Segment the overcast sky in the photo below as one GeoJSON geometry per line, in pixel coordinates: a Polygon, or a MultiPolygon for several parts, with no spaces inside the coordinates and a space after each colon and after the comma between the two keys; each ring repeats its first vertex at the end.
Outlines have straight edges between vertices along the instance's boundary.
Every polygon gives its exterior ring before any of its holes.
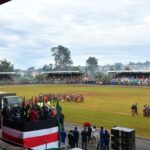
{"type": "Polygon", "coordinates": [[[0,6],[0,59],[5,58],[13,63],[15,67],[25,69],[31,66],[35,66],[36,68],[41,67],[45,64],[54,63],[53,57],[51,57],[50,48],[60,44],[70,49],[74,65],[85,65],[86,59],[90,56],[95,56],[99,61],[99,65],[102,65],[110,63],[121,62],[125,64],[131,61],[136,62],[150,60],[150,0],[12,0],[12,1],[0,6]]]}

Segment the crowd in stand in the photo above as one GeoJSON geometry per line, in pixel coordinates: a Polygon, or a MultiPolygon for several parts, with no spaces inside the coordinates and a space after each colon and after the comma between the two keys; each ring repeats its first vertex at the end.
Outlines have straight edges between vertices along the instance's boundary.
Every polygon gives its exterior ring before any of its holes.
{"type": "Polygon", "coordinates": [[[114,85],[140,85],[149,86],[150,84],[150,79],[146,78],[147,79],[135,78],[124,77],[120,78],[114,78],[111,80],[111,84],[114,85]]]}
{"type": "Polygon", "coordinates": [[[107,130],[104,130],[103,127],[101,127],[99,132],[96,131],[96,126],[91,127],[90,124],[88,127],[84,127],[84,129],[80,132],[79,132],[77,127],[76,126],[73,130],[69,130],[68,136],[67,134],[63,127],[61,131],[61,141],[62,143],[66,143],[66,138],[68,137],[68,144],[69,144],[71,148],[79,147],[79,138],[80,138],[82,143],[81,144],[81,148],[85,150],[87,150],[88,145],[91,144],[95,144],[97,146],[97,150],[109,150],[110,135],[107,130]]]}
{"type": "Polygon", "coordinates": [[[60,83],[65,84],[82,84],[83,82],[83,78],[79,76],[74,76],[72,77],[50,77],[46,78],[45,82],[46,81],[48,83],[54,84],[54,83],[58,84],[56,83],[62,84],[60,83]]]}

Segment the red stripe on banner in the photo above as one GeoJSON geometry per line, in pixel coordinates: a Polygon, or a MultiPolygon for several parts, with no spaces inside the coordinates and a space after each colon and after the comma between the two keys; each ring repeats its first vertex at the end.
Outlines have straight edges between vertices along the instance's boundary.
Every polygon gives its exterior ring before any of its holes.
{"type": "Polygon", "coordinates": [[[21,138],[17,138],[12,136],[5,133],[2,133],[3,137],[4,138],[10,141],[12,141],[20,144],[30,148],[38,146],[45,144],[46,144],[58,141],[59,140],[59,136],[58,132],[54,133],[48,135],[40,136],[36,137],[36,134],[35,137],[22,139],[21,138]]]}
{"type": "Polygon", "coordinates": [[[59,140],[59,136],[58,132],[55,133],[43,136],[34,137],[30,138],[27,138],[23,140],[24,142],[24,146],[26,146],[30,148],[45,144],[46,144],[58,141],[59,140]]]}
{"type": "Polygon", "coordinates": [[[12,136],[8,134],[3,132],[2,135],[3,138],[9,141],[17,143],[23,145],[23,139],[15,137],[12,136]]]}

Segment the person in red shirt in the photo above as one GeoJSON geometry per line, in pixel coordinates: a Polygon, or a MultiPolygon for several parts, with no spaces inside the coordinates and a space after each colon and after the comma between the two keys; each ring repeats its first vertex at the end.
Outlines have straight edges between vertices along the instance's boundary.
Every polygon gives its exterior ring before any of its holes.
{"type": "Polygon", "coordinates": [[[38,112],[36,111],[34,107],[30,110],[29,115],[29,121],[32,122],[37,121],[39,118],[38,112]]]}

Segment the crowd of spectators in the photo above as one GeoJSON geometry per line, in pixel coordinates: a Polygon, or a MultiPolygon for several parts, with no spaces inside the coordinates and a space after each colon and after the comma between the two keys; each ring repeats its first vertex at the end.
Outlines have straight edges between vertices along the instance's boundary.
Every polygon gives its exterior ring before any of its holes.
{"type": "Polygon", "coordinates": [[[39,79],[23,78],[9,78],[1,79],[0,77],[0,85],[11,85],[15,84],[13,85],[20,84],[83,84],[84,82],[83,83],[83,78],[81,77],[71,77],[73,78],[67,77],[62,77],[64,78],[58,77],[60,78],[56,77],[50,77],[44,78],[43,76],[43,78],[39,80],[39,79]]]}
{"type": "Polygon", "coordinates": [[[146,104],[145,106],[144,104],[143,111],[143,116],[146,117],[150,117],[150,106],[146,104]]]}
{"type": "Polygon", "coordinates": [[[92,127],[91,125],[87,126],[84,126],[83,130],[79,131],[78,132],[78,128],[76,126],[73,130],[69,130],[68,136],[67,133],[64,129],[64,127],[61,131],[61,142],[66,144],[68,140],[68,144],[69,144],[71,148],[79,147],[79,139],[81,139],[81,148],[85,150],[89,149],[88,148],[89,143],[90,144],[94,144],[97,148],[97,150],[109,150],[110,135],[107,130],[104,130],[103,127],[101,127],[99,133],[95,126],[92,127]]]}
{"type": "MultiPolygon", "coordinates": [[[[5,106],[3,110],[2,111],[3,119],[6,120],[4,119],[12,120],[18,122],[25,121],[29,121],[33,122],[39,120],[48,119],[56,116],[56,107],[55,105],[57,101],[60,101],[65,102],[63,101],[72,102],[70,101],[79,102],[83,102],[84,99],[82,94],[72,94],[68,93],[60,94],[41,94],[41,92],[38,96],[32,97],[26,101],[24,97],[24,99],[21,107],[20,104],[15,104],[15,106],[11,107],[5,106]]],[[[63,128],[63,124],[64,116],[62,112],[61,112],[59,118],[62,125],[63,128]]]]}
{"type": "MultiPolygon", "coordinates": [[[[34,103],[28,104],[26,104],[23,102],[22,106],[17,105],[19,104],[15,104],[15,106],[11,107],[5,106],[2,111],[3,121],[8,120],[14,121],[19,123],[20,122],[35,122],[39,120],[44,120],[49,119],[55,117],[56,117],[57,113],[56,111],[56,107],[55,105],[51,106],[47,104],[49,103],[43,103],[41,106],[39,103],[33,104],[34,103]]],[[[62,113],[62,109],[60,106],[60,111],[59,116],[58,116],[61,124],[63,127],[64,119],[64,114],[62,113]]]]}
{"type": "Polygon", "coordinates": [[[83,78],[79,76],[67,77],[68,76],[64,77],[47,77],[44,82],[52,84],[82,84],[83,82],[83,78]]]}
{"type": "Polygon", "coordinates": [[[133,78],[121,77],[123,78],[114,78],[111,80],[111,84],[114,85],[138,85],[149,86],[150,84],[150,79],[147,78],[143,79],[139,78],[135,78],[131,77],[133,78]]]}

